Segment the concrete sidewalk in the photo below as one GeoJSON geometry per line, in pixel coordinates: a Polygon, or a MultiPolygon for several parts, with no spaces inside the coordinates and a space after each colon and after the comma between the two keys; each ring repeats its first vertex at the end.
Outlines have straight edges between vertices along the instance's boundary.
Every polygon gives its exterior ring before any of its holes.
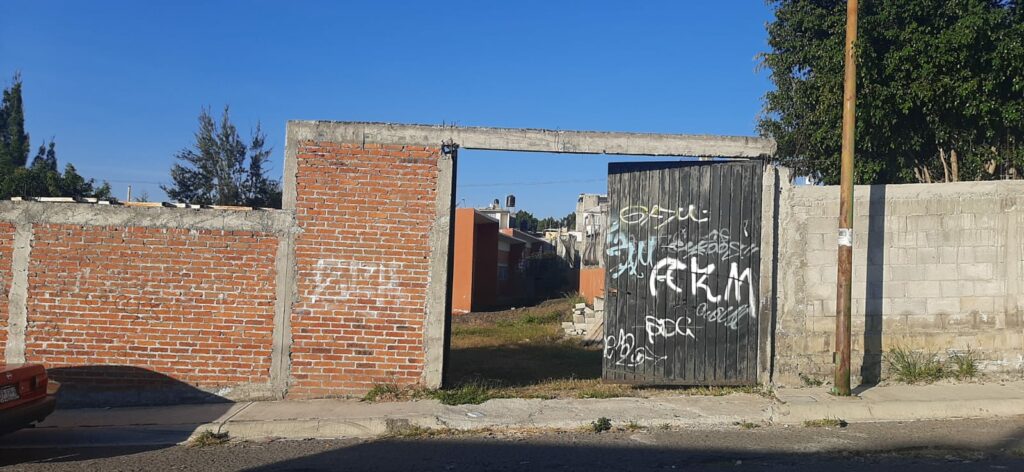
{"type": "Polygon", "coordinates": [[[790,424],[826,418],[839,418],[851,422],[996,417],[1024,415],[1024,382],[1009,383],[873,387],[852,398],[831,397],[825,388],[779,390],[775,400],[747,393],[717,397],[685,396],[571,400],[497,399],[478,405],[447,406],[433,400],[386,403],[369,403],[353,400],[284,401],[101,409],[58,410],[38,427],[0,437],[0,448],[64,445],[68,446],[174,444],[187,441],[191,435],[206,430],[229,433],[231,437],[241,439],[284,438],[370,438],[415,427],[462,430],[499,429],[569,429],[585,427],[600,417],[608,417],[616,427],[632,423],[645,427],[724,427],[740,422],[790,424]]]}
{"type": "Polygon", "coordinates": [[[854,390],[855,395],[851,397],[836,397],[829,394],[827,388],[803,389],[780,389],[775,393],[779,400],[773,407],[772,421],[787,424],[826,418],[837,418],[852,422],[901,421],[964,418],[986,418],[1024,415],[1024,381],[965,384],[897,385],[854,390]]]}

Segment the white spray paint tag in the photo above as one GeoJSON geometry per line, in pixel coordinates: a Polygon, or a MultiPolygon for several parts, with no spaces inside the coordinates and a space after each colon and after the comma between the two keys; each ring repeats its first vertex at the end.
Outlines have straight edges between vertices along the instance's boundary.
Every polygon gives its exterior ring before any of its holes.
{"type": "Polygon", "coordinates": [[[838,245],[852,247],[853,243],[853,229],[849,228],[839,228],[838,233],[838,245]]]}

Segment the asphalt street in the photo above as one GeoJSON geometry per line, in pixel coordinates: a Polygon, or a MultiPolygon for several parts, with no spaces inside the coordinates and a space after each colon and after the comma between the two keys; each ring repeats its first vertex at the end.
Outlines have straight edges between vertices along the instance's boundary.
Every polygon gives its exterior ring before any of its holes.
{"type": "Polygon", "coordinates": [[[915,471],[1024,471],[1024,417],[998,420],[968,420],[851,424],[846,427],[765,426],[737,425],[728,428],[664,430],[660,428],[636,429],[620,424],[611,431],[599,433],[581,431],[509,433],[484,433],[409,437],[372,440],[238,441],[207,447],[167,446],[126,446],[65,449],[59,447],[23,449],[5,448],[0,436],[0,470],[51,471],[76,470],[103,471],[204,470],[359,470],[378,471],[527,470],[531,471],[602,470],[626,471],[675,470],[915,471]]]}

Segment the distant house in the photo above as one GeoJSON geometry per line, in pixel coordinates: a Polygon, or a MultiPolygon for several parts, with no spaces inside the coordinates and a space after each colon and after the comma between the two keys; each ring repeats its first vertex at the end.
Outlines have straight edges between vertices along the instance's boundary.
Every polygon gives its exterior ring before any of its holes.
{"type": "Polygon", "coordinates": [[[509,211],[504,208],[488,208],[482,209],[460,208],[456,210],[452,302],[453,313],[499,309],[511,306],[520,306],[531,303],[563,288],[565,281],[551,277],[550,271],[541,270],[543,265],[558,262],[554,256],[554,246],[544,239],[510,227],[509,211]]]}

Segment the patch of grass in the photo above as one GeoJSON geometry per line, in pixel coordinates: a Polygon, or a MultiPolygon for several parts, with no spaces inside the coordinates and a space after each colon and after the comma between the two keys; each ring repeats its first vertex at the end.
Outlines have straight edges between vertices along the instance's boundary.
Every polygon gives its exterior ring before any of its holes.
{"type": "Polygon", "coordinates": [[[401,388],[394,384],[377,384],[366,393],[362,399],[362,401],[373,402],[388,399],[393,399],[398,398],[401,393],[401,388]]]}
{"type": "Polygon", "coordinates": [[[383,435],[383,437],[390,438],[417,439],[415,438],[429,438],[443,436],[456,436],[467,432],[447,428],[431,428],[415,425],[411,425],[406,427],[394,429],[383,435]]]}
{"type": "Polygon", "coordinates": [[[672,429],[672,426],[668,423],[660,423],[657,428],[662,431],[668,431],[672,429]]]}
{"type": "Polygon", "coordinates": [[[446,405],[479,404],[496,397],[493,391],[495,387],[493,383],[482,380],[471,381],[464,383],[449,389],[436,390],[431,393],[433,397],[446,405]]]}
{"type": "Polygon", "coordinates": [[[391,402],[413,400],[431,397],[431,392],[419,385],[402,386],[392,383],[386,384],[376,384],[370,391],[365,394],[361,400],[365,402],[391,402]]]}
{"type": "Polygon", "coordinates": [[[545,314],[536,314],[530,313],[516,319],[502,319],[495,322],[495,326],[506,328],[528,325],[540,325],[555,324],[561,321],[563,317],[562,313],[557,311],[553,311],[545,314]]]}
{"type": "Polygon", "coordinates": [[[643,428],[640,424],[635,421],[630,421],[625,427],[626,430],[631,431],[635,431],[643,429],[643,428]]]}
{"type": "Polygon", "coordinates": [[[825,383],[820,379],[811,377],[799,372],[798,376],[805,387],[818,387],[823,385],[825,383]]]}
{"type": "Polygon", "coordinates": [[[499,389],[498,396],[512,398],[540,398],[544,399],[563,398],[607,398],[636,397],[645,395],[647,391],[638,389],[629,385],[603,383],[599,378],[587,379],[570,378],[563,379],[551,379],[543,380],[527,385],[510,386],[499,389]]]}
{"type": "Polygon", "coordinates": [[[754,429],[760,427],[760,425],[756,423],[745,421],[741,422],[733,423],[743,429],[754,429]]]}
{"type": "Polygon", "coordinates": [[[890,367],[890,371],[898,381],[912,384],[921,382],[930,383],[942,379],[945,375],[944,367],[936,354],[911,350],[897,345],[888,351],[884,357],[890,367]]]}
{"type": "Polygon", "coordinates": [[[571,304],[571,308],[580,303],[585,303],[585,300],[577,290],[572,292],[568,292],[563,294],[563,298],[564,298],[571,304]]]}
{"type": "Polygon", "coordinates": [[[600,417],[595,421],[591,423],[591,430],[596,433],[606,432],[610,430],[612,426],[610,418],[604,417],[600,417]]]}
{"type": "Polygon", "coordinates": [[[209,430],[204,430],[204,431],[192,437],[189,442],[189,447],[205,447],[223,444],[229,441],[229,435],[227,432],[219,433],[209,430]]]}
{"type": "Polygon", "coordinates": [[[810,420],[804,421],[803,425],[806,427],[837,427],[844,428],[849,425],[846,421],[838,418],[830,418],[826,418],[815,420],[810,420]]]}
{"type": "Polygon", "coordinates": [[[689,387],[679,391],[688,395],[703,396],[725,396],[735,394],[753,394],[769,398],[774,398],[774,393],[770,388],[766,388],[762,386],[699,386],[695,387],[689,387]]]}
{"type": "Polygon", "coordinates": [[[959,380],[965,380],[973,378],[978,375],[978,359],[975,352],[969,348],[965,351],[955,353],[949,357],[948,362],[950,365],[950,374],[959,380]]]}

